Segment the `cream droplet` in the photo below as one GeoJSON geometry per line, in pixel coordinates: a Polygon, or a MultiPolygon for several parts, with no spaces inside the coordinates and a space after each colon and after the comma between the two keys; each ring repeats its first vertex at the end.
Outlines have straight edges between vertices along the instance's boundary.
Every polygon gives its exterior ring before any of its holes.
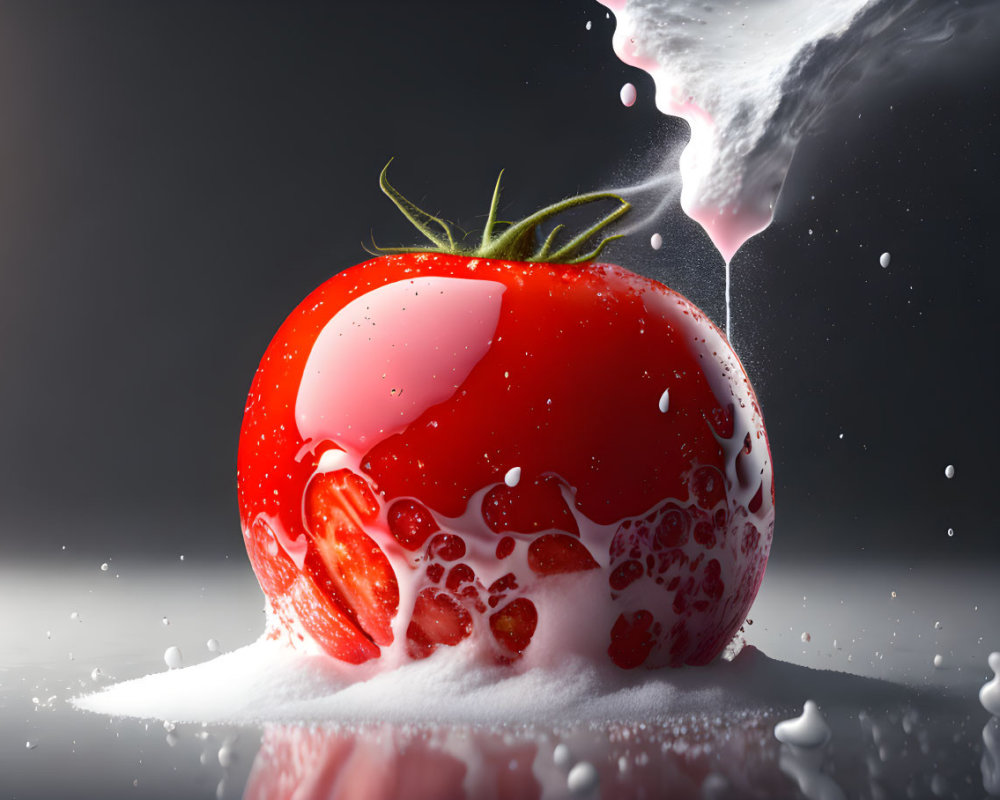
{"type": "Polygon", "coordinates": [[[164,653],[164,660],[169,669],[179,669],[183,663],[181,651],[177,646],[169,646],[164,653]]]}
{"type": "Polygon", "coordinates": [[[831,731],[814,701],[808,700],[804,703],[802,715],[797,718],[780,722],[774,727],[774,736],[781,742],[804,748],[817,748],[822,746],[830,739],[831,731]]]}
{"type": "Polygon", "coordinates": [[[521,467],[513,467],[506,472],[504,479],[504,481],[507,486],[512,488],[518,485],[521,477],[521,467]]]}

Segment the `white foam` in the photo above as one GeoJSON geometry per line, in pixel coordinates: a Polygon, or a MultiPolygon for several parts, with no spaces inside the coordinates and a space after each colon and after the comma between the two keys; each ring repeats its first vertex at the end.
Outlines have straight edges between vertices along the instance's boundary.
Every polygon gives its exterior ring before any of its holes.
{"type": "Polygon", "coordinates": [[[802,748],[815,748],[823,746],[831,738],[831,731],[814,701],[808,700],[804,703],[802,715],[794,719],[782,721],[775,726],[774,735],[780,742],[790,744],[802,748]]]}

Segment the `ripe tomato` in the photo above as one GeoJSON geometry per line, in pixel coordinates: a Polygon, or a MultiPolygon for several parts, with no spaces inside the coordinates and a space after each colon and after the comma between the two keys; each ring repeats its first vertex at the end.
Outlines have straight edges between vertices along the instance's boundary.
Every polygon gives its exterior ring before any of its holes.
{"type": "MultiPolygon", "coordinates": [[[[532,645],[592,652],[623,667],[707,663],[719,654],[741,625],[762,579],[772,536],[774,514],[771,463],[762,416],[746,374],[724,337],[694,305],[662,284],[606,263],[549,263],[443,252],[386,254],[339,273],[310,294],[278,329],[252,382],[240,437],[238,481],[241,520],[250,559],[271,607],[271,632],[352,663],[425,657],[439,647],[472,638],[499,661],[515,661],[532,645]]],[[[396,196],[383,177],[383,186],[429,237],[432,219],[396,196]]],[[[524,235],[511,225],[507,243],[524,235]]]]}

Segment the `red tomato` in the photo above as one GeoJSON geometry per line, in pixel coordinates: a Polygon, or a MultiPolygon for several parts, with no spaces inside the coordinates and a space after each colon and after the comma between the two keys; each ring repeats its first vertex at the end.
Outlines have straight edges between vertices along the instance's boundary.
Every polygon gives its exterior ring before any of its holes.
{"type": "Polygon", "coordinates": [[[250,390],[240,439],[238,484],[241,519],[251,562],[271,606],[272,635],[310,644],[348,663],[421,657],[471,637],[500,662],[516,660],[533,644],[598,653],[622,667],[708,663],[719,654],[741,626],[763,576],[774,520],[771,460],[760,410],[743,368],[723,336],[693,304],[661,284],[612,265],[532,263],[445,253],[407,253],[380,257],[339,273],[308,296],[282,325],[265,353],[250,390]]]}

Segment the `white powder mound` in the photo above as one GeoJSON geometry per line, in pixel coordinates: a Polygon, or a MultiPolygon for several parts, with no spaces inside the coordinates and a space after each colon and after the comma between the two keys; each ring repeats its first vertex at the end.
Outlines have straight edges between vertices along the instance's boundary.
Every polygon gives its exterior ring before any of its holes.
{"type": "Polygon", "coordinates": [[[371,722],[448,724],[560,724],[560,723],[649,721],[664,716],[711,709],[717,715],[760,707],[759,678],[749,682],[759,687],[750,697],[741,691],[765,662],[780,666],[777,673],[764,665],[765,684],[773,688],[788,682],[780,673],[781,662],[772,662],[750,646],[732,662],[721,660],[702,668],[624,671],[612,666],[600,668],[579,656],[557,666],[525,668],[485,665],[473,662],[470,648],[443,648],[431,658],[382,673],[345,666],[321,656],[306,656],[268,639],[181,670],[172,670],[117,684],[73,701],[78,708],[112,716],[165,719],[173,722],[256,724],[336,721],[363,724],[371,722]]]}
{"type": "Polygon", "coordinates": [[[891,68],[901,72],[907,55],[919,45],[945,41],[997,10],[994,0],[967,0],[961,4],[934,0],[837,0],[771,0],[749,3],[739,0],[600,0],[616,14],[615,51],[624,62],[648,71],[656,85],[655,103],[662,112],[684,118],[691,125],[691,138],[679,161],[683,183],[681,202],[684,211],[704,227],[727,262],[746,239],[770,225],[776,201],[799,140],[815,125],[823,109],[854,84],[884,76],[891,68]]]}

